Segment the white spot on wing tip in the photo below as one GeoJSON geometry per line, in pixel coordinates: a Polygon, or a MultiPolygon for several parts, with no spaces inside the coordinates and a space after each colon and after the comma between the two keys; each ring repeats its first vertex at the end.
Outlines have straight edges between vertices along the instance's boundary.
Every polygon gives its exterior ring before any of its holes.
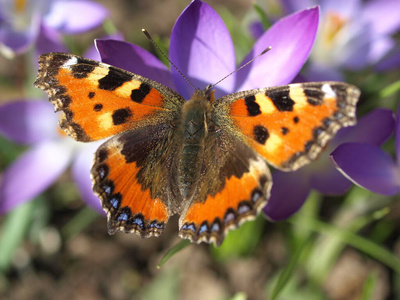
{"type": "Polygon", "coordinates": [[[77,57],[71,57],[70,59],[65,62],[63,66],[66,67],[73,66],[71,65],[75,65],[79,62],[78,61],[77,57]]]}
{"type": "Polygon", "coordinates": [[[326,95],[326,97],[331,98],[333,98],[337,96],[335,92],[333,91],[331,86],[329,86],[331,85],[326,83],[324,84],[323,85],[321,89],[326,95]]]}

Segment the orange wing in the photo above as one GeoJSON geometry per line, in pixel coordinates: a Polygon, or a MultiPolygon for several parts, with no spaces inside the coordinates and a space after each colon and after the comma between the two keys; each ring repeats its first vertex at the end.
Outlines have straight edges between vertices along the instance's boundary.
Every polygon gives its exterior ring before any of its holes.
{"type": "Polygon", "coordinates": [[[47,93],[56,110],[65,112],[59,125],[65,132],[76,140],[86,142],[102,139],[141,125],[154,123],[161,118],[167,118],[173,110],[177,111],[184,101],[178,94],[163,85],[140,76],[106,64],[65,53],[50,53],[39,56],[39,74],[34,84],[47,93]]]}
{"type": "Polygon", "coordinates": [[[173,198],[170,193],[174,190],[169,187],[170,179],[173,176],[169,173],[171,156],[174,151],[169,145],[170,137],[168,133],[170,129],[169,125],[160,124],[127,131],[112,138],[99,147],[95,156],[95,161],[91,171],[93,180],[93,190],[99,197],[108,216],[108,223],[109,233],[113,234],[117,231],[134,232],[145,238],[152,236],[160,236],[170,216],[173,212],[168,204],[168,199],[173,198]]]}
{"type": "Polygon", "coordinates": [[[180,230],[179,234],[182,238],[186,238],[197,243],[203,242],[221,244],[227,232],[238,227],[245,221],[253,219],[265,205],[269,197],[270,189],[272,184],[271,177],[268,167],[265,161],[253,150],[243,143],[234,139],[231,139],[232,144],[230,149],[225,149],[222,151],[213,151],[213,156],[210,161],[204,162],[203,171],[205,174],[200,186],[200,191],[207,191],[205,199],[201,201],[202,197],[198,197],[184,206],[179,222],[180,230]],[[218,164],[223,160],[224,162],[215,174],[212,168],[218,164]],[[213,174],[207,174],[208,171],[213,174]]]}
{"type": "Polygon", "coordinates": [[[216,110],[228,110],[233,126],[239,130],[246,141],[250,145],[270,163],[275,167],[286,171],[295,170],[317,157],[326,144],[341,127],[348,126],[355,124],[355,108],[360,92],[356,87],[344,83],[332,82],[293,84],[285,86],[241,92],[229,95],[219,99],[216,104],[216,110]]]}

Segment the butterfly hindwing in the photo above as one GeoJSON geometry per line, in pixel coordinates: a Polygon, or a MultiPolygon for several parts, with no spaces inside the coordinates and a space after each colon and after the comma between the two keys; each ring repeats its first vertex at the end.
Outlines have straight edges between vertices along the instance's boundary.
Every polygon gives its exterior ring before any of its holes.
{"type": "Polygon", "coordinates": [[[56,111],[63,111],[64,115],[60,122],[61,128],[69,135],[79,141],[87,142],[105,138],[135,127],[140,123],[154,123],[172,110],[177,111],[184,101],[179,95],[170,89],[156,82],[113,66],[67,53],[49,53],[39,56],[39,72],[35,85],[48,93],[50,100],[55,106],[56,111]]]}
{"type": "Polygon", "coordinates": [[[246,141],[273,166],[279,169],[288,171],[297,169],[317,157],[326,144],[341,127],[348,126],[355,124],[355,105],[359,96],[359,90],[355,87],[346,83],[332,82],[313,82],[315,83],[292,84],[284,86],[240,92],[226,96],[218,100],[216,104],[216,110],[225,110],[229,115],[234,128],[244,136],[246,141]]]}
{"type": "Polygon", "coordinates": [[[194,242],[205,242],[220,245],[228,231],[236,228],[243,222],[254,218],[267,202],[272,184],[270,173],[265,160],[247,145],[222,129],[210,135],[205,150],[201,176],[198,182],[198,191],[195,198],[183,205],[179,222],[180,231],[179,235],[183,238],[187,238],[194,242]]]}
{"type": "Polygon", "coordinates": [[[170,172],[171,168],[171,157],[175,151],[171,141],[171,129],[169,124],[158,124],[127,131],[112,138],[99,147],[95,156],[95,161],[91,172],[94,184],[93,189],[99,197],[108,216],[109,233],[113,233],[117,231],[134,232],[143,237],[159,236],[162,232],[170,215],[174,213],[173,207],[169,202],[173,197],[170,192],[175,189],[169,185],[173,176],[170,172]]]}

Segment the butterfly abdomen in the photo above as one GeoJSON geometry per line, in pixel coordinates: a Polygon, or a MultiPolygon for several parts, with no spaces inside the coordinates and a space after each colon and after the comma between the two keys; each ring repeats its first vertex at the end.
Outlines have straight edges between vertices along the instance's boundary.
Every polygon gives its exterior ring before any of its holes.
{"type": "Polygon", "coordinates": [[[184,199],[191,199],[195,192],[200,176],[201,167],[204,155],[205,140],[208,134],[208,126],[211,107],[210,103],[204,95],[196,92],[193,97],[183,105],[182,110],[181,119],[180,134],[182,138],[182,153],[179,164],[178,175],[178,179],[181,193],[184,199]]]}

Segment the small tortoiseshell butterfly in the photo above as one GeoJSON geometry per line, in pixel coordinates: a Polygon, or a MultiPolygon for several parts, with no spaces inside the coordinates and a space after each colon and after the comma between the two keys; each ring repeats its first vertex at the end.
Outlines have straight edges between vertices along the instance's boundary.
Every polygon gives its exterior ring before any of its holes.
{"type": "Polygon", "coordinates": [[[179,213],[179,235],[197,243],[203,242],[221,244],[227,231],[254,217],[267,203],[272,183],[268,163],[280,170],[293,171],[315,159],[331,138],[341,127],[355,124],[355,106],[360,93],[355,86],[338,82],[316,82],[250,90],[234,93],[215,100],[210,87],[195,91],[191,99],[187,101],[171,89],[159,83],[110,65],[65,53],[48,53],[40,56],[39,61],[40,68],[35,85],[47,93],[56,110],[65,112],[59,126],[76,141],[89,142],[113,136],[98,148],[91,173],[93,180],[93,190],[99,197],[108,216],[108,228],[110,235],[117,231],[134,232],[142,237],[159,236],[163,231],[170,216],[179,213]]]}

